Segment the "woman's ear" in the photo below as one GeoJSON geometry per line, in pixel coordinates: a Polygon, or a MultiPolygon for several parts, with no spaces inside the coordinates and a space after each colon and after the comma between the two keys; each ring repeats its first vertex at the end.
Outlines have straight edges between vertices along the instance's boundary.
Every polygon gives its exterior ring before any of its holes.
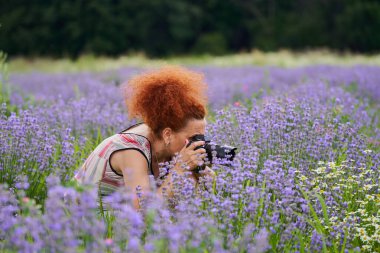
{"type": "Polygon", "coordinates": [[[166,146],[168,146],[170,144],[172,132],[173,132],[171,128],[168,127],[162,130],[162,136],[166,146]]]}

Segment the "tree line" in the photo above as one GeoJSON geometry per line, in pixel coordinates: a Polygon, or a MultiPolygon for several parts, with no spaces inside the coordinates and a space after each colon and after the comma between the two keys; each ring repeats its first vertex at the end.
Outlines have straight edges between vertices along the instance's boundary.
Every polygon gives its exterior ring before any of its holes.
{"type": "Polygon", "coordinates": [[[237,52],[248,51],[254,48],[266,51],[286,48],[297,50],[320,48],[328,48],[340,51],[348,51],[367,53],[379,52],[380,46],[380,1],[375,0],[198,0],[21,0],[0,0],[0,49],[11,56],[18,55],[34,56],[75,57],[85,53],[113,56],[136,52],[144,52],[149,56],[154,57],[189,54],[200,54],[207,53],[216,55],[237,52]]]}

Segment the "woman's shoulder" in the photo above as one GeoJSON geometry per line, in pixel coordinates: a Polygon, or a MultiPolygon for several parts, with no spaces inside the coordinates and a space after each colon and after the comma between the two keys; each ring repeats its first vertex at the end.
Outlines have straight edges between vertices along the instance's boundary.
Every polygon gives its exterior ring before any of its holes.
{"type": "Polygon", "coordinates": [[[118,151],[132,149],[140,151],[149,158],[151,155],[151,146],[149,140],[144,136],[132,133],[117,133],[105,139],[100,143],[97,146],[93,151],[94,154],[107,160],[113,153],[118,151]]]}
{"type": "Polygon", "coordinates": [[[149,140],[144,136],[139,134],[133,133],[119,133],[113,137],[114,141],[118,142],[120,145],[131,146],[132,146],[146,150],[147,152],[151,152],[150,151],[151,146],[149,140]]]}
{"type": "Polygon", "coordinates": [[[132,133],[120,133],[117,135],[115,135],[114,140],[115,146],[117,147],[114,151],[115,155],[114,157],[112,153],[110,156],[111,161],[111,156],[116,167],[121,168],[117,164],[129,163],[129,162],[133,161],[133,163],[138,163],[138,160],[144,164],[146,161],[147,167],[151,169],[151,162],[152,158],[151,147],[149,140],[144,136],[132,133]]]}
{"type": "Polygon", "coordinates": [[[147,152],[150,152],[151,144],[148,138],[147,137],[149,130],[149,128],[143,123],[139,123],[134,125],[119,133],[117,136],[121,142],[129,145],[130,144],[136,145],[142,147],[140,148],[146,149],[147,152]]]}

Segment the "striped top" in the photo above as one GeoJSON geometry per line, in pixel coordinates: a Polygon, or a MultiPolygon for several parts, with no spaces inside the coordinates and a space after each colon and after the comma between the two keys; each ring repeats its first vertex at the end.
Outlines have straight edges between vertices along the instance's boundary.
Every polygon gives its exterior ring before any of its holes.
{"type": "Polygon", "coordinates": [[[115,171],[111,166],[110,159],[114,153],[118,151],[131,149],[139,151],[143,154],[147,161],[149,169],[149,175],[153,175],[152,164],[152,156],[151,145],[148,139],[144,136],[132,133],[122,133],[137,125],[131,127],[102,141],[90,155],[86,160],[75,177],[76,181],[82,184],[97,184],[99,188],[99,197],[108,196],[122,187],[124,187],[124,182],[123,175],[115,171]]]}

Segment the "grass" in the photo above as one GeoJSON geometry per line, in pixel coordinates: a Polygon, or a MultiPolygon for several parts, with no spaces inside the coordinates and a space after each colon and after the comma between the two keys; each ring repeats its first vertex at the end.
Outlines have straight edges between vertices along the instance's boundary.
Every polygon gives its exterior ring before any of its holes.
{"type": "Polygon", "coordinates": [[[46,72],[68,72],[91,71],[102,71],[122,68],[123,67],[155,67],[167,64],[195,65],[199,66],[206,65],[218,66],[222,67],[247,65],[262,66],[297,67],[312,65],[340,65],[344,66],[357,65],[380,65],[380,54],[374,55],[365,55],[349,53],[336,53],[326,50],[322,50],[299,52],[294,52],[286,50],[282,50],[277,52],[264,52],[256,50],[248,53],[242,53],[219,56],[204,55],[194,56],[178,56],[166,58],[154,59],[149,59],[143,54],[125,55],[114,58],[90,55],[83,55],[76,60],[72,60],[67,58],[56,59],[50,58],[33,58],[17,57],[9,60],[9,69],[10,73],[19,72],[41,71],[46,72]]]}

